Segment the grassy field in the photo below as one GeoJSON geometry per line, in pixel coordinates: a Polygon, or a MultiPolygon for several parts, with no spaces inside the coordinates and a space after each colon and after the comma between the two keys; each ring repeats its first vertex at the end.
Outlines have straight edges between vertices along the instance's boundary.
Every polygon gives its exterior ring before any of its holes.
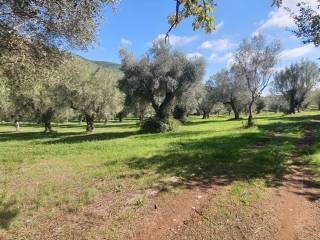
{"type": "MultiPolygon", "coordinates": [[[[84,126],[74,123],[55,125],[56,133],[49,135],[41,134],[42,127],[31,124],[22,124],[23,132],[15,134],[13,124],[0,123],[0,238],[34,239],[41,230],[41,225],[51,221],[61,214],[76,215],[86,206],[98,201],[100,197],[109,194],[123,200],[127,193],[157,188],[165,192],[175,191],[184,184],[177,187],[172,186],[170,179],[174,178],[180,181],[196,181],[204,184],[209,176],[228,176],[228,184],[232,185],[231,195],[244,203],[252,201],[257,197],[252,188],[258,184],[260,191],[276,183],[286,172],[291,154],[300,149],[295,149],[295,144],[303,137],[306,126],[313,129],[317,140],[320,139],[318,112],[309,112],[286,117],[281,114],[262,114],[256,116],[256,127],[249,129],[244,129],[245,120],[231,121],[224,117],[213,117],[207,121],[196,117],[191,117],[186,125],[181,126],[177,132],[165,134],[139,134],[136,120],[126,120],[122,123],[112,122],[107,125],[97,124],[96,133],[86,135],[84,126]],[[250,189],[250,195],[242,195],[247,189],[250,189]]],[[[313,163],[313,171],[320,173],[320,145],[316,144],[310,151],[305,152],[306,158],[313,163]]],[[[134,215],[137,208],[143,208],[143,201],[137,200],[131,204],[133,209],[130,214],[134,215]]],[[[126,221],[126,216],[112,223],[116,229],[117,221],[126,221]]]]}

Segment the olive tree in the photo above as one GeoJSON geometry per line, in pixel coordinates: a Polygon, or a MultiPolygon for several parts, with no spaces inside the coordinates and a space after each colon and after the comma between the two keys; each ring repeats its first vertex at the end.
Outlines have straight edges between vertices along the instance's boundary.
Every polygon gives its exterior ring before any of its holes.
{"type": "Polygon", "coordinates": [[[145,101],[151,104],[152,108],[154,109],[156,118],[164,122],[166,121],[170,112],[170,108],[175,99],[189,89],[193,84],[202,80],[204,74],[205,62],[201,59],[195,59],[189,60],[186,55],[176,50],[172,50],[170,46],[163,41],[160,40],[153,43],[153,45],[145,56],[141,59],[137,59],[132,55],[123,50],[120,53],[122,61],[121,69],[125,76],[120,80],[119,84],[120,90],[128,96],[134,97],[137,101],[145,101]]]}
{"type": "Polygon", "coordinates": [[[276,92],[281,94],[286,100],[289,106],[288,113],[295,114],[296,110],[300,111],[304,101],[305,101],[308,94],[312,89],[319,81],[319,75],[320,73],[318,65],[314,62],[303,60],[303,61],[293,64],[281,71],[276,74],[274,79],[273,86],[276,92]]]}
{"type": "Polygon", "coordinates": [[[6,75],[9,77],[15,77],[15,81],[8,81],[7,84],[10,103],[12,104],[10,111],[10,116],[16,123],[18,131],[19,121],[23,120],[34,121],[44,124],[45,130],[44,132],[48,133],[52,132],[52,121],[56,120],[62,116],[67,107],[66,103],[61,99],[57,93],[58,87],[62,80],[60,73],[57,69],[51,69],[44,67],[39,69],[36,71],[26,71],[22,73],[18,70],[14,76],[6,75]]]}
{"type": "Polygon", "coordinates": [[[274,41],[269,44],[268,45],[265,38],[261,33],[252,37],[251,40],[244,39],[241,44],[238,50],[234,54],[234,64],[239,70],[239,77],[244,78],[246,82],[248,90],[250,94],[250,98],[248,106],[248,112],[249,114],[247,126],[252,128],[253,124],[253,107],[255,102],[261,95],[269,83],[273,73],[274,66],[277,64],[279,51],[281,50],[279,41],[274,41]]]}
{"type": "Polygon", "coordinates": [[[11,103],[9,97],[9,90],[6,84],[5,78],[1,77],[0,78],[0,121],[8,120],[10,114],[9,114],[11,107],[12,109],[11,103]]]}
{"type": "Polygon", "coordinates": [[[64,69],[65,73],[64,81],[59,86],[59,96],[74,110],[80,113],[85,119],[87,125],[86,129],[89,133],[95,130],[94,121],[98,118],[107,120],[108,116],[115,115],[122,107],[123,102],[122,95],[117,88],[118,81],[121,76],[120,71],[107,70],[94,64],[89,63],[77,58],[73,58],[71,62],[70,60],[64,69]]]}
{"type": "Polygon", "coordinates": [[[256,101],[256,114],[260,114],[262,111],[262,110],[266,108],[266,104],[264,99],[261,97],[256,101]]]}
{"type": "Polygon", "coordinates": [[[230,106],[234,114],[234,119],[239,119],[241,111],[248,100],[248,91],[246,87],[245,79],[236,71],[240,71],[234,66],[230,69],[224,69],[219,72],[211,77],[216,89],[217,96],[219,101],[225,104],[230,106]]]}
{"type": "Polygon", "coordinates": [[[207,81],[206,83],[197,88],[195,97],[197,104],[197,109],[200,114],[202,114],[202,118],[204,119],[208,119],[213,108],[217,101],[216,98],[216,93],[213,85],[211,81],[207,81]]]}
{"type": "MultiPolygon", "coordinates": [[[[313,43],[317,48],[320,44],[320,16],[319,12],[320,6],[320,0],[314,0],[313,5],[302,0],[297,3],[298,12],[296,12],[291,9],[285,8],[290,12],[293,19],[296,25],[295,29],[291,30],[297,37],[301,39],[304,44],[313,43]]],[[[273,5],[280,7],[284,1],[281,0],[273,0],[273,5]]]]}

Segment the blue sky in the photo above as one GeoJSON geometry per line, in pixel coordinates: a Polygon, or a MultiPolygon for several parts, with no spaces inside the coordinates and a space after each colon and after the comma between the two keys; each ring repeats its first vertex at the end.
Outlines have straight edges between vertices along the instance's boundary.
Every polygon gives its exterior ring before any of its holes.
{"type": "MultiPolygon", "coordinates": [[[[269,40],[276,39],[281,40],[283,48],[277,68],[282,68],[292,62],[298,61],[302,58],[318,61],[319,63],[320,50],[312,45],[303,45],[299,39],[296,39],[288,29],[294,27],[294,25],[287,12],[283,9],[271,8],[271,0],[225,0],[219,1],[214,15],[217,27],[217,29],[214,33],[208,34],[198,31],[193,31],[191,25],[191,20],[186,20],[171,32],[170,42],[174,47],[184,52],[190,56],[201,56],[205,58],[207,62],[206,80],[213,74],[229,64],[232,57],[232,53],[237,47],[243,38],[247,38],[258,32],[264,33],[269,40]]],[[[152,41],[168,30],[167,16],[174,11],[174,0],[122,0],[114,13],[111,9],[105,9],[103,13],[105,20],[101,26],[98,35],[96,44],[86,52],[75,51],[75,53],[92,60],[102,60],[115,62],[119,63],[119,49],[125,47],[138,56],[143,55],[148,49],[152,41]]],[[[284,0],[284,6],[295,10],[295,5],[298,0],[284,0]]],[[[316,4],[317,0],[304,0],[311,4],[316,4]]]]}

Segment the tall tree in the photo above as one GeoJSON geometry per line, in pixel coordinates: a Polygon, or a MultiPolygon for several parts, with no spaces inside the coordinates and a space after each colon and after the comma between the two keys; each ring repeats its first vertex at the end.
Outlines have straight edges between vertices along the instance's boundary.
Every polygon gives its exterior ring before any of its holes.
{"type": "Polygon", "coordinates": [[[212,110],[214,106],[217,102],[216,92],[214,86],[211,81],[207,81],[204,85],[202,85],[196,89],[195,100],[196,98],[198,112],[202,114],[202,118],[204,119],[208,119],[212,110]]]}
{"type": "Polygon", "coordinates": [[[289,113],[295,114],[296,110],[300,110],[303,104],[306,99],[307,95],[312,89],[320,80],[320,73],[318,65],[316,63],[309,61],[302,61],[298,63],[293,64],[281,71],[276,74],[273,84],[275,91],[282,94],[284,98],[285,98],[289,105],[289,113]]]}
{"type": "Polygon", "coordinates": [[[65,74],[64,81],[59,84],[59,95],[73,110],[77,111],[85,118],[87,126],[86,129],[89,133],[95,130],[94,121],[98,118],[105,120],[111,115],[115,115],[122,107],[122,95],[117,88],[118,82],[122,74],[118,71],[107,70],[94,64],[90,64],[78,58],[74,58],[66,63],[63,71],[65,74]]]}
{"type": "Polygon", "coordinates": [[[244,39],[239,48],[234,55],[234,65],[239,69],[240,77],[243,77],[246,81],[248,90],[250,93],[250,97],[248,109],[249,114],[247,126],[252,128],[253,124],[253,106],[257,98],[259,98],[264,90],[267,86],[270,80],[273,73],[273,69],[277,62],[278,57],[277,57],[280,50],[280,43],[277,41],[267,44],[265,37],[261,34],[253,36],[251,40],[244,39]]]}
{"type": "Polygon", "coordinates": [[[303,43],[307,44],[308,43],[313,43],[317,48],[320,44],[320,11],[319,13],[320,5],[320,0],[318,0],[317,10],[308,5],[304,2],[298,3],[299,11],[297,14],[292,14],[297,27],[297,29],[293,31],[297,37],[302,39],[303,43]]]}
{"type": "Polygon", "coordinates": [[[195,59],[189,60],[186,55],[180,52],[172,50],[170,46],[163,41],[160,40],[155,42],[145,57],[139,60],[125,51],[121,51],[122,65],[121,69],[124,73],[124,77],[119,81],[120,90],[128,96],[133,96],[138,100],[143,100],[149,102],[152,106],[156,114],[156,118],[164,122],[168,117],[170,108],[175,98],[182,95],[187,90],[196,82],[201,82],[204,74],[205,62],[201,59],[195,59]]]}
{"type": "MultiPolygon", "coordinates": [[[[297,12],[287,8],[287,9],[291,14],[291,16],[295,22],[297,28],[292,30],[297,37],[302,39],[303,43],[307,44],[308,43],[313,43],[317,48],[320,44],[320,11],[319,13],[320,5],[320,0],[313,0],[318,2],[312,6],[308,3],[302,0],[296,4],[298,9],[297,12]]],[[[277,7],[281,7],[283,3],[283,0],[273,0],[273,5],[276,5],[277,7]]]]}
{"type": "MultiPolygon", "coordinates": [[[[72,1],[66,0],[21,0],[17,1],[5,0],[0,0],[0,65],[2,69],[5,69],[4,73],[15,72],[19,71],[23,72],[25,68],[37,70],[40,67],[55,65],[55,66],[65,58],[63,51],[73,49],[71,48],[86,49],[95,40],[96,32],[99,23],[101,19],[102,10],[104,6],[116,3],[116,0],[94,0],[90,1],[84,0],[76,0],[72,1]]],[[[13,77],[10,81],[16,81],[13,77]]]]}
{"type": "Polygon", "coordinates": [[[236,66],[233,66],[230,70],[226,69],[222,70],[210,78],[214,83],[219,101],[231,107],[234,114],[234,119],[239,119],[241,111],[246,103],[248,102],[248,91],[246,87],[246,83],[245,79],[238,74],[236,66]]]}
{"type": "Polygon", "coordinates": [[[63,113],[66,110],[67,106],[57,94],[57,86],[62,80],[60,73],[57,69],[51,69],[44,67],[42,68],[38,68],[36,72],[27,70],[24,72],[18,71],[14,72],[14,75],[5,75],[10,78],[15,78],[15,81],[7,81],[7,85],[9,94],[9,99],[12,104],[10,111],[11,118],[18,124],[21,120],[35,121],[44,124],[45,132],[52,132],[52,121],[64,116],[63,113]]]}

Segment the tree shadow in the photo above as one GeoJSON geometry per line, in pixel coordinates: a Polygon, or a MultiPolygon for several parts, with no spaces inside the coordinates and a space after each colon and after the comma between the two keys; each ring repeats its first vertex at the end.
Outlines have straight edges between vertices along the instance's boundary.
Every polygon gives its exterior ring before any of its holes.
{"type": "MultiPolygon", "coordinates": [[[[134,128],[138,127],[137,123],[133,123],[132,121],[130,122],[122,122],[124,123],[116,122],[109,122],[106,124],[100,122],[96,123],[95,124],[95,128],[100,129],[117,128],[124,128],[122,127],[129,128],[134,128]]],[[[73,122],[69,124],[62,124],[56,125],[60,128],[69,128],[73,129],[76,128],[85,129],[86,127],[84,123],[83,124],[75,123],[77,122],[73,122]]]]}
{"type": "Polygon", "coordinates": [[[202,125],[216,123],[226,122],[228,120],[226,119],[216,119],[218,118],[214,119],[213,117],[210,119],[200,119],[200,118],[195,121],[188,121],[183,124],[183,125],[187,126],[191,126],[202,125]]]}
{"type": "Polygon", "coordinates": [[[150,157],[146,157],[132,158],[126,161],[127,166],[135,170],[144,170],[148,169],[164,176],[174,176],[184,181],[180,182],[170,182],[166,183],[175,187],[192,187],[195,185],[205,187],[214,183],[220,185],[225,185],[237,180],[249,180],[260,178],[265,179],[268,187],[276,187],[281,185],[284,177],[289,171],[289,165],[288,160],[295,148],[295,145],[299,142],[299,138],[294,134],[303,132],[307,128],[318,128],[320,124],[316,122],[311,122],[313,116],[302,120],[298,119],[287,123],[275,123],[258,126],[258,132],[247,132],[213,137],[209,137],[202,139],[189,139],[172,143],[167,151],[160,152],[150,157]]]}
{"type": "Polygon", "coordinates": [[[145,169],[154,169],[157,173],[165,175],[174,176],[184,179],[187,187],[190,182],[205,186],[213,182],[218,183],[222,180],[221,183],[226,184],[237,179],[267,178],[270,185],[278,181],[286,173],[287,167],[287,156],[289,149],[282,147],[280,143],[285,142],[292,141],[292,139],[287,137],[280,137],[275,140],[267,139],[258,133],[246,133],[239,136],[232,136],[212,137],[200,140],[189,140],[182,142],[175,143],[171,151],[167,151],[150,157],[129,159],[126,163],[130,168],[142,170],[145,169]],[[263,141],[265,145],[262,149],[256,144],[263,141]]]}
{"type": "Polygon", "coordinates": [[[0,229],[5,229],[6,231],[9,227],[13,219],[19,214],[19,210],[16,205],[17,202],[15,200],[9,199],[7,198],[6,194],[1,194],[0,197],[0,229]]]}
{"type": "Polygon", "coordinates": [[[26,141],[33,140],[52,139],[61,138],[71,136],[80,135],[84,133],[79,132],[55,132],[48,134],[47,132],[47,134],[40,132],[0,132],[0,142],[17,141],[26,141]]]}
{"type": "Polygon", "coordinates": [[[138,134],[138,131],[126,131],[124,132],[112,132],[96,133],[92,133],[88,134],[84,133],[70,136],[65,136],[58,139],[51,140],[44,142],[47,144],[75,144],[84,142],[99,141],[111,140],[120,138],[124,138],[136,135],[138,134]]]}

